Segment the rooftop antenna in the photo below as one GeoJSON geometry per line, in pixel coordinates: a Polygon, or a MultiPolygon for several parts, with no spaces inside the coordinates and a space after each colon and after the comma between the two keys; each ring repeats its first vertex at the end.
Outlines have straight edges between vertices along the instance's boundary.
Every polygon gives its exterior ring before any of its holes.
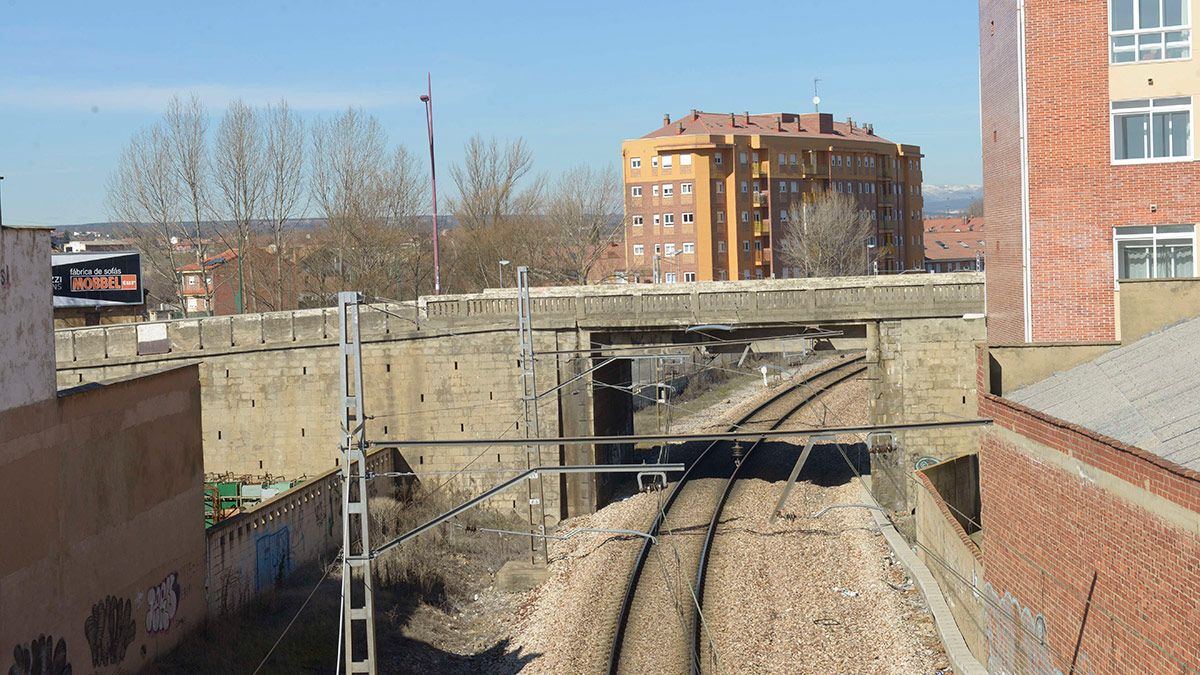
{"type": "Polygon", "coordinates": [[[814,78],[813,83],[814,90],[813,103],[815,108],[815,112],[819,113],[819,107],[821,99],[818,93],[818,83],[822,80],[819,78],[814,78]]]}

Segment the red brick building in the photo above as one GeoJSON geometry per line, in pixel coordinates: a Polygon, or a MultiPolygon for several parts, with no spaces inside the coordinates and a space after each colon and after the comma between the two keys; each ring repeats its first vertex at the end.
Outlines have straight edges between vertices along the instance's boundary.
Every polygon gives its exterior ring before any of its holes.
{"type": "Polygon", "coordinates": [[[1059,0],[980,0],[981,97],[985,206],[989,223],[987,292],[990,341],[1054,342],[1115,339],[1119,278],[1194,277],[1195,222],[1200,221],[1199,173],[1191,130],[1194,97],[1200,94],[1200,76],[1192,59],[1190,19],[1197,9],[1193,0],[1097,0],[1066,2],[1059,0]]]}

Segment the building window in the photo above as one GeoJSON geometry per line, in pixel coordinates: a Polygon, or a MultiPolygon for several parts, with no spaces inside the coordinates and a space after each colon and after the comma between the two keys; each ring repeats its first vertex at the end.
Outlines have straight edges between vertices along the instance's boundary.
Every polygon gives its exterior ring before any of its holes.
{"type": "Polygon", "coordinates": [[[786,164],[786,153],[778,153],[778,165],[783,168],[786,164]]]}
{"type": "Polygon", "coordinates": [[[749,270],[743,270],[743,279],[747,280],[751,278],[751,274],[749,270]]]}
{"type": "Polygon", "coordinates": [[[763,249],[762,241],[761,240],[757,240],[754,242],[754,246],[755,250],[760,251],[763,249]]]}
{"type": "Polygon", "coordinates": [[[641,227],[644,223],[644,216],[640,215],[633,215],[632,218],[632,225],[636,227],[641,227]]]}
{"type": "Polygon", "coordinates": [[[642,186],[631,186],[631,193],[632,197],[641,197],[643,189],[642,186]]]}
{"type": "Polygon", "coordinates": [[[1177,225],[1150,227],[1119,227],[1114,230],[1117,279],[1139,279],[1193,277],[1195,273],[1194,261],[1195,233],[1193,225],[1177,225]]]}
{"type": "Polygon", "coordinates": [[[684,282],[692,282],[696,281],[696,273],[692,272],[683,272],[683,278],[684,282]]]}
{"type": "Polygon", "coordinates": [[[761,212],[756,210],[753,215],[755,224],[756,223],[761,223],[762,221],[762,216],[761,212]]]}
{"type": "Polygon", "coordinates": [[[693,183],[681,183],[681,194],[688,195],[693,193],[693,183]]]}
{"type": "Polygon", "coordinates": [[[651,158],[652,168],[658,168],[659,164],[659,159],[656,155],[651,158]]]}
{"type": "Polygon", "coordinates": [[[717,180],[719,181],[715,181],[714,190],[716,194],[723,194],[724,188],[723,181],[717,180]]]}
{"type": "Polygon", "coordinates": [[[654,214],[653,217],[653,222],[654,226],[658,226],[660,224],[660,220],[661,218],[659,214],[654,214]]]}
{"type": "Polygon", "coordinates": [[[656,184],[652,186],[652,194],[655,198],[659,196],[659,186],[656,184]]]}
{"type": "Polygon", "coordinates": [[[723,211],[718,211],[716,215],[716,222],[719,223],[724,223],[725,221],[725,216],[723,211]]]}
{"type": "Polygon", "coordinates": [[[720,269],[716,272],[718,272],[718,280],[727,280],[727,271],[723,269],[720,269]]]}
{"type": "Polygon", "coordinates": [[[796,181],[791,181],[791,192],[793,193],[797,193],[797,195],[800,191],[799,187],[799,183],[796,181]]]}
{"type": "Polygon", "coordinates": [[[673,184],[664,184],[662,187],[662,197],[669,197],[673,196],[673,184]]]}
{"type": "Polygon", "coordinates": [[[713,156],[715,166],[719,166],[723,165],[723,158],[722,154],[718,153],[713,156]]]}
{"type": "Polygon", "coordinates": [[[666,155],[662,157],[662,166],[663,170],[672,168],[673,162],[673,155],[666,155]]]}
{"type": "Polygon", "coordinates": [[[792,167],[796,167],[798,164],[798,159],[797,154],[793,153],[789,155],[789,162],[792,167]]]}
{"type": "Polygon", "coordinates": [[[747,211],[742,211],[741,214],[741,220],[744,224],[749,222],[749,212],[747,211]]]}
{"type": "Polygon", "coordinates": [[[640,244],[634,244],[632,248],[633,248],[633,255],[640,256],[644,255],[644,245],[640,244]]]}
{"type": "Polygon", "coordinates": [[[680,154],[680,162],[681,166],[692,166],[692,154],[680,154]]]}
{"type": "Polygon", "coordinates": [[[759,181],[754,181],[753,184],[753,192],[756,194],[760,193],[761,189],[761,185],[759,181]]]}
{"type": "Polygon", "coordinates": [[[779,214],[779,220],[782,222],[787,222],[788,220],[788,212],[785,210],[781,210],[779,214]]]}
{"type": "Polygon", "coordinates": [[[748,191],[748,183],[745,181],[741,181],[740,185],[740,189],[742,193],[747,193],[748,191]]]}
{"type": "Polygon", "coordinates": [[[664,254],[668,256],[673,256],[676,252],[676,247],[674,243],[666,243],[665,246],[664,254]]]}
{"type": "Polygon", "coordinates": [[[677,276],[675,272],[666,272],[665,275],[665,283],[675,283],[677,276]]]}
{"type": "Polygon", "coordinates": [[[654,247],[654,254],[657,255],[661,254],[662,250],[661,248],[661,244],[655,244],[654,247]]]}
{"type": "Polygon", "coordinates": [[[1110,0],[1110,59],[1113,64],[1190,58],[1190,21],[1188,0],[1110,0]]]}
{"type": "Polygon", "coordinates": [[[751,159],[752,157],[752,162],[757,165],[760,159],[760,156],[758,152],[752,152],[751,159]]]}
{"type": "Polygon", "coordinates": [[[743,240],[742,245],[742,249],[744,252],[748,252],[752,249],[750,249],[750,244],[749,240],[743,240]]]}
{"type": "Polygon", "coordinates": [[[746,164],[748,160],[747,159],[747,154],[745,151],[741,151],[740,153],[739,151],[739,162],[742,164],[746,164]]]}
{"type": "Polygon", "coordinates": [[[780,194],[785,194],[787,191],[787,181],[780,181],[779,186],[779,190],[778,190],[780,194]]]}
{"type": "Polygon", "coordinates": [[[685,242],[682,246],[682,252],[685,254],[695,254],[695,246],[694,242],[685,242]]]}
{"type": "Polygon", "coordinates": [[[682,223],[686,224],[690,224],[694,223],[694,214],[689,212],[687,213],[683,213],[681,217],[682,223]]]}
{"type": "Polygon", "coordinates": [[[763,270],[759,268],[755,268],[755,278],[758,279],[763,279],[764,277],[763,270]]]}
{"type": "Polygon", "coordinates": [[[633,157],[630,161],[630,168],[635,170],[641,168],[641,157],[633,157]]]}
{"type": "Polygon", "coordinates": [[[1111,107],[1113,146],[1113,161],[1118,163],[1163,160],[1188,160],[1191,156],[1190,122],[1192,111],[1191,97],[1168,98],[1112,102],[1111,107]]]}
{"type": "Polygon", "coordinates": [[[726,242],[722,240],[717,242],[717,249],[718,253],[726,253],[726,242]]]}
{"type": "Polygon", "coordinates": [[[673,227],[674,223],[674,213],[663,214],[663,223],[664,227],[673,227]]]}

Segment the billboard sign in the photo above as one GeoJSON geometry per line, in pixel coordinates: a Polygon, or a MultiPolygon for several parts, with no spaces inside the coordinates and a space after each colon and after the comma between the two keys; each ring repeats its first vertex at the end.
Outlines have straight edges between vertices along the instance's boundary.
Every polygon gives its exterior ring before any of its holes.
{"type": "Polygon", "coordinates": [[[52,254],[53,307],[97,307],[131,305],[140,305],[144,303],[144,294],[140,253],[135,251],[105,252],[52,254]]]}

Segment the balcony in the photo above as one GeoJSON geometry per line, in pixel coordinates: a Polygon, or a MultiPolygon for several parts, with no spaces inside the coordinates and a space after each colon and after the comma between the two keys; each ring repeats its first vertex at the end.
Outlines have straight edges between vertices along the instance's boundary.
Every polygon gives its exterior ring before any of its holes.
{"type": "Polygon", "coordinates": [[[754,222],[753,226],[754,236],[759,237],[770,234],[771,231],[770,220],[760,220],[754,222]]]}
{"type": "Polygon", "coordinates": [[[804,164],[801,169],[804,176],[817,178],[830,176],[828,166],[815,163],[810,164],[804,164]]]}
{"type": "Polygon", "coordinates": [[[765,191],[758,191],[753,193],[752,202],[754,207],[768,207],[768,193],[765,191]]]}

